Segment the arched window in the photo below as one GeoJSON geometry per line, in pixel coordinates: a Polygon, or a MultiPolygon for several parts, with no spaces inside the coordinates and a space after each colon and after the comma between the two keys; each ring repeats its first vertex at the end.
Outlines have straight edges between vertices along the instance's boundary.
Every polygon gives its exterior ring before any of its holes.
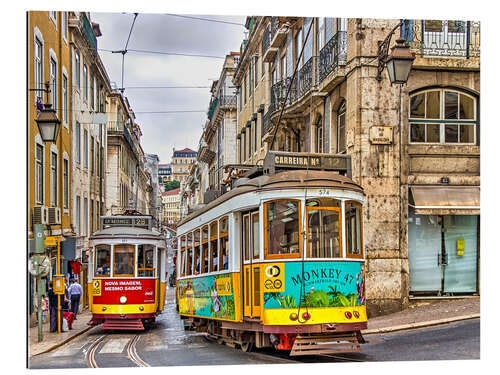
{"type": "Polygon", "coordinates": [[[477,100],[473,96],[456,90],[448,89],[433,89],[419,92],[410,96],[409,115],[409,122],[410,130],[409,139],[410,143],[429,143],[476,144],[477,124],[477,100]]]}
{"type": "Polygon", "coordinates": [[[337,153],[346,153],[346,101],[344,100],[341,104],[337,113],[337,153]]]}

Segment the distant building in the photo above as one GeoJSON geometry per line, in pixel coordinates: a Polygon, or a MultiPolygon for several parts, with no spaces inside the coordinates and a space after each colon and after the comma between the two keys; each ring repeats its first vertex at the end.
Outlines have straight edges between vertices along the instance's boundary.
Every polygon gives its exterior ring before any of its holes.
{"type": "Polygon", "coordinates": [[[178,188],[162,193],[162,203],[164,224],[171,226],[176,224],[180,219],[180,188],[178,188]]]}
{"type": "Polygon", "coordinates": [[[159,220],[159,215],[161,208],[161,202],[157,200],[157,196],[159,180],[159,157],[154,154],[145,154],[146,163],[145,164],[145,169],[149,172],[151,180],[151,185],[149,202],[150,202],[149,212],[155,219],[158,224],[159,220]]]}
{"type": "Polygon", "coordinates": [[[166,184],[172,180],[172,168],[171,164],[159,164],[158,167],[158,176],[159,186],[161,187],[162,191],[165,191],[165,188],[166,184]]]}
{"type": "Polygon", "coordinates": [[[193,164],[197,156],[197,152],[191,149],[187,148],[181,150],[177,150],[176,151],[174,147],[171,166],[172,174],[172,180],[178,181],[182,184],[186,182],[190,172],[189,171],[191,164],[193,164]]]}

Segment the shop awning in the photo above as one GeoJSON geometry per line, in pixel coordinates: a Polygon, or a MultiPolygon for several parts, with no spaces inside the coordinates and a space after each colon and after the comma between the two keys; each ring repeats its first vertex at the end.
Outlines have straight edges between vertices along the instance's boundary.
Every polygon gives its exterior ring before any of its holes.
{"type": "Polygon", "coordinates": [[[432,215],[480,215],[480,187],[476,186],[412,186],[410,188],[413,198],[413,204],[410,203],[410,206],[415,207],[415,214],[432,215]]]}

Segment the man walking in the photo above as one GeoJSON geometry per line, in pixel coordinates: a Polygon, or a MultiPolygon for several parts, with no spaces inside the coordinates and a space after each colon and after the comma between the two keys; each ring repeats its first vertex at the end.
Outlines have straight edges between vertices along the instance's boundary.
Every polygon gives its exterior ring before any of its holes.
{"type": "Polygon", "coordinates": [[[77,314],[81,295],[83,292],[81,285],[75,279],[71,279],[73,280],[70,280],[70,286],[68,290],[68,291],[70,298],[71,306],[71,310],[75,315],[75,319],[77,314]]]}

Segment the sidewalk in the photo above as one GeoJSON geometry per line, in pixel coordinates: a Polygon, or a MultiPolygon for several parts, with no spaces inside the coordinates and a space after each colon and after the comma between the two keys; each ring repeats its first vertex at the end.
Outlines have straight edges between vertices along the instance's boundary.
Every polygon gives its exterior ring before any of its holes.
{"type": "Polygon", "coordinates": [[[59,333],[56,332],[50,333],[49,314],[46,318],[46,323],[43,324],[43,341],[38,343],[38,326],[29,327],[28,336],[28,353],[29,357],[39,354],[41,354],[54,349],[62,345],[92,328],[91,326],[87,325],[91,318],[91,313],[87,309],[77,315],[77,320],[73,321],[72,329],[68,331],[59,333]]]}
{"type": "Polygon", "coordinates": [[[368,329],[362,332],[363,334],[391,332],[400,330],[424,327],[446,323],[461,320],[476,318],[480,317],[480,297],[472,297],[468,298],[456,299],[414,300],[410,302],[410,307],[403,311],[368,319],[368,329]]]}

